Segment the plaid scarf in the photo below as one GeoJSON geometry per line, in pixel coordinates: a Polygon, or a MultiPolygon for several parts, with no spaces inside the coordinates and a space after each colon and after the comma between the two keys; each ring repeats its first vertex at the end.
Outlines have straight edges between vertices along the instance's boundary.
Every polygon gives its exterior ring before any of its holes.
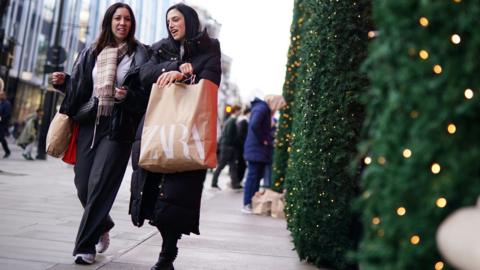
{"type": "Polygon", "coordinates": [[[101,51],[97,57],[97,63],[96,78],[94,88],[94,95],[99,99],[97,114],[97,116],[109,116],[112,114],[114,103],[114,99],[117,65],[127,53],[128,47],[126,43],[122,43],[117,47],[106,47],[101,51]]]}

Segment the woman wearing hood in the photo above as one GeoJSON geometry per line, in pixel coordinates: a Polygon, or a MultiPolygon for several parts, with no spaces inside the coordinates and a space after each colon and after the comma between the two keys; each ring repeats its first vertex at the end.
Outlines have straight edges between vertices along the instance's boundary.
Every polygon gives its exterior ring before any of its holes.
{"type": "MultiPolygon", "coordinates": [[[[198,170],[164,174],[151,172],[138,167],[140,147],[140,142],[143,126],[143,120],[138,129],[132,153],[132,164],[134,172],[132,173],[130,212],[134,225],[141,227],[147,218],[150,224],[158,228],[163,239],[162,248],[157,263],[150,269],[155,270],[174,269],[173,264],[178,252],[177,243],[182,234],[199,234],[199,227],[200,205],[203,186],[206,176],[206,170],[198,170]]],[[[140,69],[140,78],[143,85],[149,89],[154,82],[163,87],[173,82],[192,80],[196,83],[201,79],[207,79],[219,86],[221,77],[220,46],[218,40],[210,38],[206,31],[201,30],[198,16],[194,9],[184,4],[177,4],[170,7],[167,11],[166,21],[170,36],[152,45],[152,56],[148,63],[140,69]]]]}
{"type": "Polygon", "coordinates": [[[272,118],[276,111],[284,107],[286,103],[282,95],[267,95],[263,100],[256,98],[251,102],[251,113],[246,140],[244,146],[244,158],[248,163],[248,169],[247,176],[244,187],[244,198],[242,212],[249,214],[252,212],[252,208],[251,203],[253,195],[259,190],[260,181],[264,174],[266,166],[272,162],[273,148],[273,143],[274,139],[272,135],[271,128],[272,118]]]}

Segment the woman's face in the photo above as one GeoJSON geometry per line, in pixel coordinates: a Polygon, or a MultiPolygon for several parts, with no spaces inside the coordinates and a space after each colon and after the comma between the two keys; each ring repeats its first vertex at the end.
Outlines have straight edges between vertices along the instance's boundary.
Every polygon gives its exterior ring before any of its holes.
{"type": "Polygon", "coordinates": [[[173,9],[168,12],[167,17],[167,21],[168,29],[174,40],[179,41],[183,41],[185,38],[186,33],[185,28],[185,19],[182,13],[180,12],[176,9],[173,9]]]}
{"type": "Polygon", "coordinates": [[[111,30],[114,36],[117,43],[122,42],[125,40],[129,33],[131,28],[132,23],[130,14],[127,8],[121,7],[116,10],[113,16],[111,26],[111,30]]]}

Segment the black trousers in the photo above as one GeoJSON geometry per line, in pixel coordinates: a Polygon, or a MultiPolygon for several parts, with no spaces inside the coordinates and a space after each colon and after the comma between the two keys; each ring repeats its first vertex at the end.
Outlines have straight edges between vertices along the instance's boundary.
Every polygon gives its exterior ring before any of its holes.
{"type": "Polygon", "coordinates": [[[10,150],[8,146],[8,144],[4,136],[0,136],[0,142],[4,150],[6,155],[9,155],[10,154],[10,150]]]}
{"type": "Polygon", "coordinates": [[[77,151],[76,162],[74,170],[75,174],[75,185],[77,189],[78,197],[84,209],[83,214],[78,231],[73,255],[80,253],[96,254],[95,245],[102,234],[110,230],[115,225],[109,214],[114,201],[117,194],[126,169],[131,150],[131,143],[122,143],[108,139],[108,119],[103,119],[97,127],[94,146],[91,148],[94,129],[93,123],[84,124],[80,126],[77,147],[77,151]]]}
{"type": "Polygon", "coordinates": [[[164,228],[157,227],[162,237],[162,248],[159,257],[163,257],[172,262],[174,261],[178,253],[178,249],[177,244],[179,239],[180,241],[181,237],[181,233],[173,229],[168,230],[164,228]]]}
{"type": "Polygon", "coordinates": [[[243,151],[237,150],[237,163],[238,179],[239,183],[241,183],[245,175],[245,174],[247,167],[247,163],[244,158],[243,155],[243,151]]]}
{"type": "Polygon", "coordinates": [[[213,175],[212,182],[212,186],[218,186],[218,179],[221,172],[228,164],[229,166],[229,171],[231,179],[231,186],[236,187],[240,184],[238,179],[237,158],[236,160],[235,148],[231,146],[221,146],[220,151],[220,157],[216,168],[213,175]]]}

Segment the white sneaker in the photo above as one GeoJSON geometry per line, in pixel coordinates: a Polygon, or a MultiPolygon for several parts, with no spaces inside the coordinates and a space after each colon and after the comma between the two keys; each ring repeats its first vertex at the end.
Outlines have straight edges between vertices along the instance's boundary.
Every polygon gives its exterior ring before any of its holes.
{"type": "Polygon", "coordinates": [[[109,236],[109,232],[105,232],[105,233],[101,235],[97,244],[96,245],[96,250],[98,253],[102,253],[106,251],[108,249],[110,242],[109,236]]]}
{"type": "Polygon", "coordinates": [[[95,261],[95,254],[76,254],[74,258],[74,260],[76,264],[87,265],[93,264],[95,261]]]}
{"type": "Polygon", "coordinates": [[[248,205],[244,205],[241,210],[242,213],[248,214],[252,214],[252,208],[251,204],[246,204],[248,205]]]}

